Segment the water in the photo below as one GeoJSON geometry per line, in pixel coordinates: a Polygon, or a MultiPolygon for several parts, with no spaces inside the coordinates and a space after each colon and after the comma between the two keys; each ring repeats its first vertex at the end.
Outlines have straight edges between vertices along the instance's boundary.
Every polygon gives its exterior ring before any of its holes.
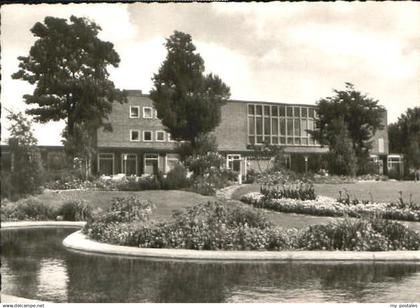
{"type": "Polygon", "coordinates": [[[1,231],[2,241],[2,291],[7,294],[29,298],[57,302],[248,302],[420,302],[420,264],[359,263],[355,264],[341,263],[213,263],[158,261],[81,254],[68,251],[61,244],[63,238],[76,230],[72,228],[61,229],[49,228],[42,229],[6,230],[1,231]]]}

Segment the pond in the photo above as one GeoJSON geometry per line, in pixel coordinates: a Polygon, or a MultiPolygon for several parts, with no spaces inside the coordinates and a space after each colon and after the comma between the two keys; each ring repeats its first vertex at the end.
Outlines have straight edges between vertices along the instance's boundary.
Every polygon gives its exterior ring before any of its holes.
{"type": "Polygon", "coordinates": [[[273,263],[224,263],[168,261],[162,261],[82,254],[66,250],[62,245],[62,240],[77,229],[71,228],[40,228],[36,229],[2,230],[2,253],[1,258],[2,292],[16,296],[55,302],[230,302],[416,302],[420,302],[420,264],[350,263],[301,263],[295,262],[273,263]]]}

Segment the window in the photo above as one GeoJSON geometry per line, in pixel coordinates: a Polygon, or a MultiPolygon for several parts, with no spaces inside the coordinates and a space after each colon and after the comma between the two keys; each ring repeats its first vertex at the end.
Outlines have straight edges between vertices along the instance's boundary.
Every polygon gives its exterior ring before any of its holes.
{"type": "Polygon", "coordinates": [[[159,155],[157,154],[145,154],[144,157],[144,173],[147,174],[157,174],[159,165],[159,155]]]}
{"type": "Polygon", "coordinates": [[[279,112],[281,117],[284,117],[285,115],[285,106],[280,106],[280,112],[279,112]]]}
{"type": "Polygon", "coordinates": [[[236,172],[240,172],[241,170],[241,155],[237,154],[228,154],[227,157],[227,168],[236,172]]]}
{"type": "Polygon", "coordinates": [[[140,131],[138,130],[130,130],[130,141],[140,141],[140,131]]]}
{"type": "Polygon", "coordinates": [[[163,131],[156,131],[156,141],[160,141],[161,142],[165,141],[165,132],[163,131]]]}
{"type": "Polygon", "coordinates": [[[248,114],[250,115],[254,115],[255,113],[255,106],[253,105],[248,105],[248,114]]]}
{"type": "Polygon", "coordinates": [[[178,163],[179,165],[179,156],[176,154],[169,154],[169,152],[166,156],[166,172],[168,172],[172,170],[178,163]]]}
{"type": "Polygon", "coordinates": [[[139,118],[140,116],[140,107],[138,106],[130,106],[130,113],[129,117],[132,118],[139,118]]]}
{"type": "Polygon", "coordinates": [[[279,107],[275,106],[270,107],[272,108],[272,116],[278,116],[278,108],[279,107]]]}
{"type": "Polygon", "coordinates": [[[143,141],[152,141],[152,131],[143,131],[143,141]]]}
{"type": "Polygon", "coordinates": [[[287,107],[287,117],[292,117],[293,115],[293,107],[287,107]]]}
{"type": "Polygon", "coordinates": [[[288,118],[287,121],[287,135],[292,136],[293,134],[293,120],[292,118],[288,118]]]}
{"type": "Polygon", "coordinates": [[[383,138],[379,138],[378,141],[378,151],[379,153],[383,153],[384,151],[384,140],[383,138]]]}
{"type": "Polygon", "coordinates": [[[137,175],[137,155],[135,154],[122,154],[121,157],[122,162],[121,163],[122,169],[122,173],[126,174],[127,175],[137,175]]]}
{"type": "Polygon", "coordinates": [[[168,142],[173,142],[174,140],[172,138],[170,133],[167,133],[167,138],[168,142]]]}
{"type": "Polygon", "coordinates": [[[143,118],[153,118],[153,108],[151,107],[143,107],[143,118]]]}
{"type": "Polygon", "coordinates": [[[294,116],[296,117],[300,117],[300,107],[294,107],[294,116]]]}
{"type": "Polygon", "coordinates": [[[114,154],[112,153],[99,153],[98,156],[98,173],[101,175],[110,175],[114,174],[114,154]]]}

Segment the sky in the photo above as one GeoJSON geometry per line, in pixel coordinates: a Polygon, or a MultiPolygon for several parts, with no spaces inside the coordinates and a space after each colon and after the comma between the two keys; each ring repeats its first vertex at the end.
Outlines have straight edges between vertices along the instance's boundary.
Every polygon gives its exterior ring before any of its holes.
{"type": "MultiPolygon", "coordinates": [[[[121,59],[119,67],[109,69],[110,77],[117,87],[123,89],[139,89],[148,94],[152,86],[151,78],[167,55],[163,42],[176,30],[189,33],[205,63],[207,72],[217,74],[231,88],[231,98],[236,99],[292,103],[315,104],[319,99],[333,94],[332,89],[344,89],[344,82],[352,82],[358,90],[379,101],[388,111],[388,123],[395,122],[407,109],[420,105],[420,4],[415,2],[373,2],[339,2],[319,3],[297,2],[245,3],[149,3],[42,4],[32,5],[16,4],[2,5],[1,10],[1,63],[2,143],[7,139],[9,124],[5,118],[8,110],[23,111],[28,107],[24,102],[22,96],[33,91],[33,87],[24,81],[11,79],[11,75],[18,70],[18,56],[27,56],[35,40],[30,31],[35,22],[42,22],[47,15],[68,19],[71,15],[87,17],[101,26],[100,39],[112,42],[121,59]]],[[[59,145],[64,121],[42,124],[34,123],[34,132],[40,145],[59,145]]]]}

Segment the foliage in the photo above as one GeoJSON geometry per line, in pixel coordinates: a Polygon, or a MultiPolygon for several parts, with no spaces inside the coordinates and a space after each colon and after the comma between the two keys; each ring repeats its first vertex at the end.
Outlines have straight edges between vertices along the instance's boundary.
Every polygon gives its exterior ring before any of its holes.
{"type": "MultiPolygon", "coordinates": [[[[334,121],[341,119],[346,125],[353,149],[358,160],[357,163],[359,170],[363,170],[363,166],[368,162],[368,152],[371,147],[371,139],[377,130],[382,128],[382,115],[384,111],[383,107],[379,106],[377,101],[355,90],[354,86],[350,83],[346,83],[346,90],[334,90],[335,95],[332,97],[327,97],[322,99],[317,102],[319,116],[316,122],[317,129],[310,132],[314,139],[320,143],[329,146],[332,150],[336,144],[337,136],[342,129],[342,125],[334,125],[334,121]]],[[[346,147],[346,140],[343,146],[346,147]]]]}
{"type": "Polygon", "coordinates": [[[204,75],[205,68],[203,59],[197,52],[190,35],[182,32],[175,31],[166,41],[165,46],[168,52],[165,60],[153,78],[154,88],[150,91],[150,96],[154,103],[159,118],[171,134],[172,138],[178,141],[186,140],[190,142],[192,148],[196,148],[197,140],[200,135],[209,133],[219,124],[221,117],[221,107],[230,96],[230,90],[217,75],[210,74],[204,75]]]}
{"type": "Polygon", "coordinates": [[[404,155],[406,168],[420,168],[420,107],[416,107],[414,108],[408,108],[405,114],[401,115],[396,123],[393,123],[388,126],[390,153],[403,153],[404,155]]]}
{"type": "Polygon", "coordinates": [[[314,186],[311,184],[304,183],[295,184],[278,186],[272,187],[274,186],[261,186],[260,192],[264,195],[264,198],[271,199],[278,199],[285,198],[303,200],[315,200],[316,196],[314,186]]]}
{"type": "Polygon", "coordinates": [[[104,121],[112,109],[112,101],[125,102],[125,94],[116,89],[113,83],[109,78],[108,65],[118,67],[120,59],[114,48],[112,43],[100,40],[98,36],[101,27],[87,19],[71,16],[69,24],[66,19],[51,17],[44,18],[44,23],[38,22],[32,27],[31,32],[37,39],[29,51],[29,56],[19,58],[19,71],[11,75],[15,79],[20,79],[26,81],[35,86],[34,93],[23,96],[27,105],[39,105],[28,110],[28,114],[33,115],[35,120],[43,123],[51,121],[65,120],[67,125],[65,136],[76,138],[78,134],[76,125],[87,125],[93,130],[105,125],[104,121]]]}
{"type": "Polygon", "coordinates": [[[128,223],[117,223],[113,221],[105,223],[101,220],[93,222],[83,229],[87,235],[94,239],[104,242],[122,245],[153,248],[168,248],[204,250],[338,250],[353,250],[370,251],[403,249],[416,250],[420,248],[420,235],[397,222],[377,219],[344,219],[324,225],[318,225],[307,227],[302,230],[292,229],[285,230],[278,226],[271,225],[260,211],[244,206],[237,206],[210,202],[204,204],[200,204],[187,208],[183,211],[174,211],[172,220],[161,222],[144,221],[128,223]]]}
{"type": "Polygon", "coordinates": [[[188,187],[190,183],[187,177],[187,171],[185,167],[181,164],[176,164],[173,169],[168,172],[165,180],[164,181],[164,188],[167,189],[180,189],[188,187]]]}
{"type": "Polygon", "coordinates": [[[10,202],[6,200],[2,200],[1,211],[1,221],[11,221],[34,220],[50,220],[55,219],[56,215],[55,210],[50,206],[45,204],[37,198],[33,197],[28,197],[30,198],[20,200],[16,202],[10,202]]]}
{"type": "Polygon", "coordinates": [[[203,155],[192,156],[186,159],[186,165],[191,172],[193,172],[193,176],[203,176],[207,174],[221,171],[225,165],[225,160],[223,156],[215,152],[210,152],[203,155]]]}
{"type": "Polygon", "coordinates": [[[57,215],[62,216],[62,219],[66,221],[87,221],[91,219],[92,217],[92,208],[86,200],[72,200],[74,201],[69,201],[64,203],[60,208],[57,213],[57,215]]]}
{"type": "MultiPolygon", "coordinates": [[[[30,120],[21,113],[10,113],[7,117],[11,124],[10,129],[10,137],[8,142],[9,144],[10,150],[13,154],[13,169],[10,175],[10,182],[7,187],[11,188],[10,192],[11,196],[16,195],[32,194],[38,192],[43,182],[43,168],[41,162],[39,150],[36,147],[37,141],[33,134],[30,120]]],[[[8,179],[6,177],[3,181],[8,179]]],[[[4,186],[6,188],[6,182],[4,186]]]]}
{"type": "Polygon", "coordinates": [[[176,150],[179,155],[182,162],[186,162],[190,156],[201,156],[205,155],[210,152],[217,153],[217,148],[216,135],[209,133],[207,134],[199,134],[196,139],[194,147],[191,143],[187,142],[181,142],[176,145],[176,150]]]}
{"type": "Polygon", "coordinates": [[[357,167],[357,161],[348,130],[344,121],[343,117],[338,118],[340,119],[334,120],[330,123],[329,128],[337,133],[337,135],[331,137],[330,144],[330,151],[328,154],[328,167],[329,171],[333,174],[342,175],[346,175],[355,176],[357,167]]]}
{"type": "Polygon", "coordinates": [[[343,202],[343,200],[338,201],[327,197],[319,196],[314,200],[303,200],[284,198],[280,199],[266,198],[263,194],[254,192],[244,195],[240,200],[246,203],[251,204],[258,208],[263,208],[275,211],[320,216],[329,216],[334,217],[347,215],[351,217],[359,217],[379,215],[385,219],[390,219],[412,221],[420,221],[420,211],[415,207],[407,207],[403,208],[392,203],[383,203],[365,202],[358,200],[355,202],[343,202]]]}
{"type": "Polygon", "coordinates": [[[305,249],[312,250],[345,250],[368,251],[405,250],[416,250],[420,249],[420,235],[414,231],[396,222],[376,218],[367,220],[361,219],[353,219],[345,218],[330,224],[310,226],[300,237],[298,246],[305,249]]]}

